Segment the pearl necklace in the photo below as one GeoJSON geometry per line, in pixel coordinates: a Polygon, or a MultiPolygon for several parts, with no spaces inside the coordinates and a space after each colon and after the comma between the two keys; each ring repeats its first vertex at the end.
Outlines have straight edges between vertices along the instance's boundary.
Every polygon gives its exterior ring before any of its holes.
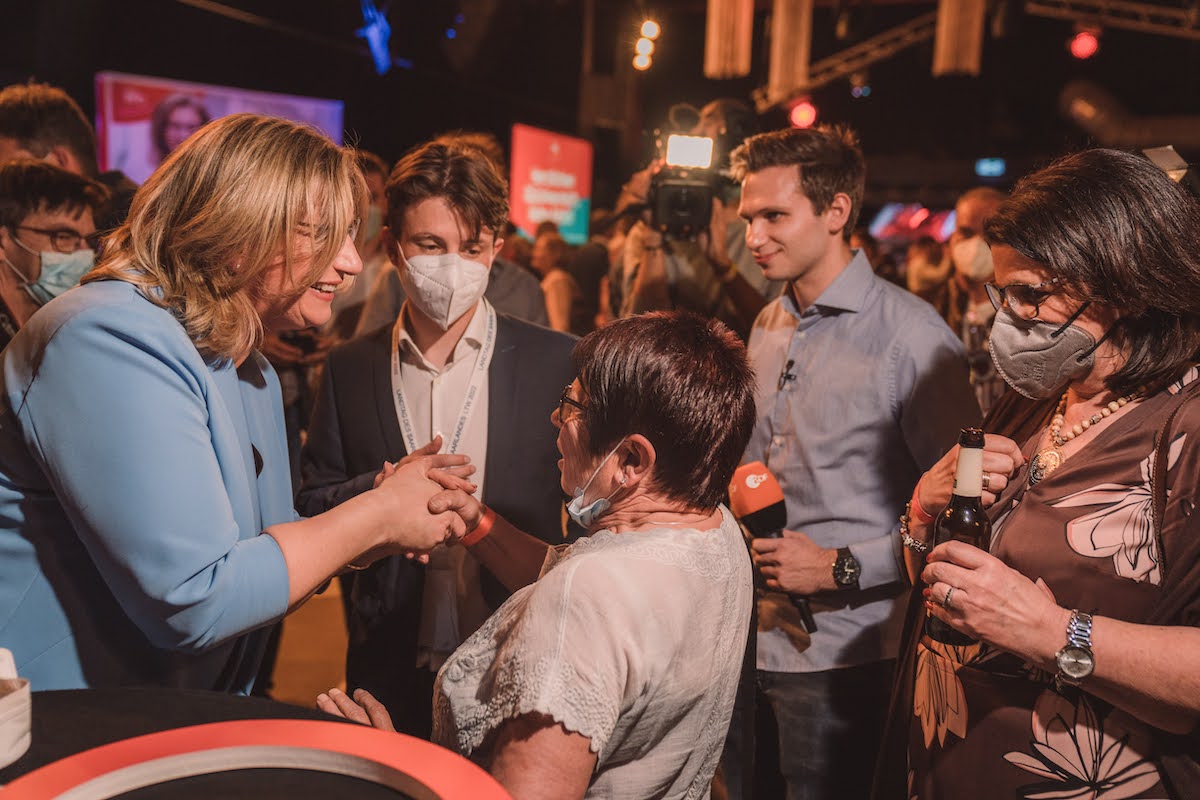
{"type": "Polygon", "coordinates": [[[1064,392],[1049,426],[1051,444],[1036,453],[1030,464],[1028,478],[1029,487],[1034,485],[1047,477],[1061,465],[1066,458],[1061,449],[1068,442],[1081,435],[1088,429],[1118,411],[1143,393],[1140,388],[1128,394],[1110,402],[1097,413],[1073,426],[1065,434],[1061,431],[1065,423],[1065,413],[1068,394],[1064,392]]]}

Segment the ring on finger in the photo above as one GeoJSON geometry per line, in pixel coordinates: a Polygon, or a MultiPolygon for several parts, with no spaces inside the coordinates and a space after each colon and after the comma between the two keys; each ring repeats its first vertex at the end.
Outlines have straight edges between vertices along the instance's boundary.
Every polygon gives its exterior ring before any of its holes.
{"type": "Polygon", "coordinates": [[[951,610],[952,608],[951,601],[952,595],[955,590],[955,587],[949,587],[942,602],[943,608],[947,610],[951,610]]]}
{"type": "Polygon", "coordinates": [[[990,479],[990,473],[984,472],[982,475],[982,488],[986,490],[989,489],[990,479]]]}

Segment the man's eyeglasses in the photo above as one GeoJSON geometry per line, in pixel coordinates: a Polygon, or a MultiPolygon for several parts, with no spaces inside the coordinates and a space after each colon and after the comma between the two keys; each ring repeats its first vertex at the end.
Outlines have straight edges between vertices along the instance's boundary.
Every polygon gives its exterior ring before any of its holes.
{"type": "Polygon", "coordinates": [[[1037,318],[1042,303],[1055,292],[1042,288],[1055,286],[1063,281],[1058,277],[1035,284],[1012,284],[1002,287],[989,283],[984,285],[989,300],[997,311],[1006,305],[1017,316],[1023,319],[1030,320],[1037,318]]]}
{"type": "Polygon", "coordinates": [[[588,406],[574,399],[570,395],[571,389],[573,384],[568,384],[565,388],[560,398],[560,402],[558,408],[558,418],[560,422],[565,422],[567,418],[566,410],[569,405],[582,411],[588,411],[588,406]]]}
{"type": "Polygon", "coordinates": [[[17,230],[27,230],[47,236],[50,240],[53,248],[56,252],[68,254],[73,253],[80,249],[81,243],[86,243],[87,247],[98,252],[100,248],[102,236],[96,233],[85,236],[69,228],[46,229],[22,225],[17,225],[17,230]]]}

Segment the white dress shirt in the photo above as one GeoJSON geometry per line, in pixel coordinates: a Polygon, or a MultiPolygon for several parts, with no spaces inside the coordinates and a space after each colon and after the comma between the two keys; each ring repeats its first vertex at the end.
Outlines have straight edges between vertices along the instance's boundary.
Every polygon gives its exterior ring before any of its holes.
{"type": "MultiPolygon", "coordinates": [[[[402,385],[417,446],[422,446],[441,433],[443,440],[442,453],[447,451],[475,371],[486,333],[488,301],[481,300],[470,323],[444,366],[439,370],[427,360],[407,330],[407,304],[397,322],[402,385]]],[[[424,587],[417,664],[436,671],[461,642],[491,615],[481,591],[478,562],[461,547],[437,547],[430,555],[424,587]]],[[[477,485],[476,497],[483,498],[488,432],[488,376],[486,370],[479,376],[480,390],[456,452],[469,456],[477,471],[470,479],[477,485]]]]}

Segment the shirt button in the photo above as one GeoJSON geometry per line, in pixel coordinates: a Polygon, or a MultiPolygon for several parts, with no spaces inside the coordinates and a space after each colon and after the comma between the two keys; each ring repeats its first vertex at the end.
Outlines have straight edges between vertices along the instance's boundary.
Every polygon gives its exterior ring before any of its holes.
{"type": "Polygon", "coordinates": [[[775,435],[777,436],[772,437],[772,444],[777,447],[782,446],[783,440],[782,436],[775,435]]]}

